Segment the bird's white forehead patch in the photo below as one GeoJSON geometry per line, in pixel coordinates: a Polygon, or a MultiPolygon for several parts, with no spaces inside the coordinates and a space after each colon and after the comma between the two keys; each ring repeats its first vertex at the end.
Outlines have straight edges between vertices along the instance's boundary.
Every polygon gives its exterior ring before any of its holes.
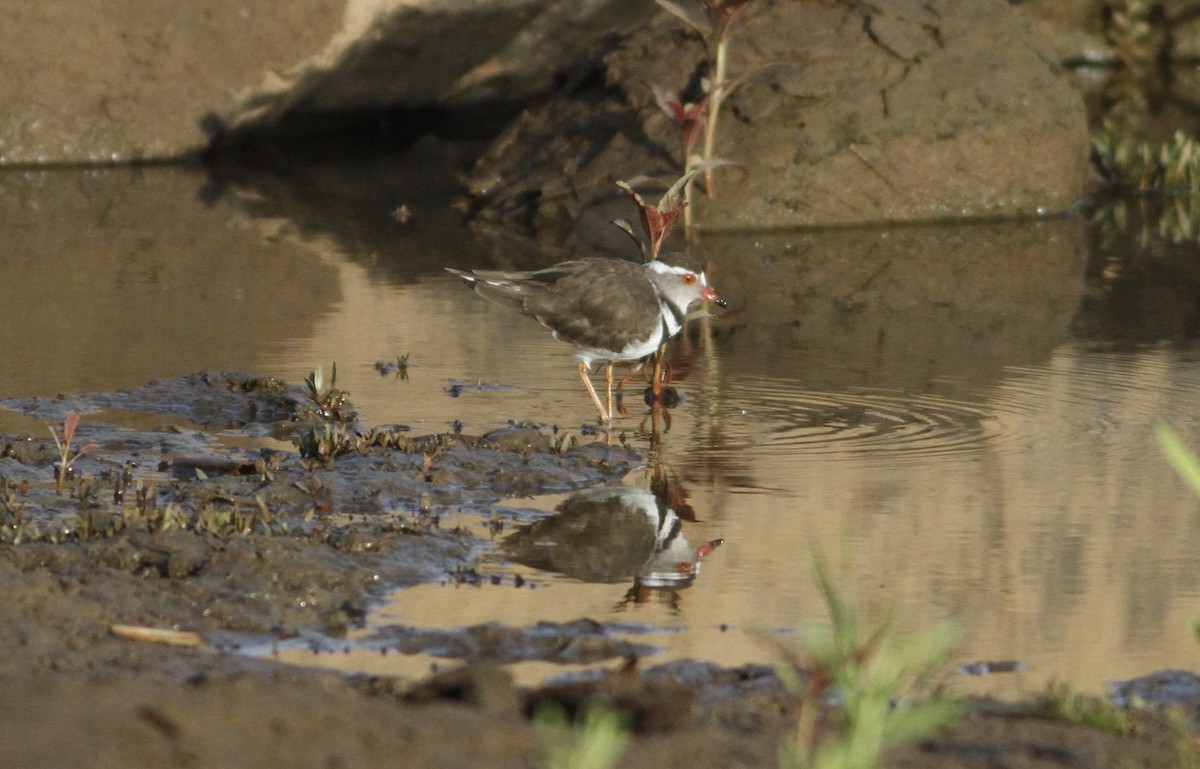
{"type": "Polygon", "coordinates": [[[706,275],[701,271],[694,272],[685,268],[668,264],[660,260],[655,259],[647,263],[646,267],[651,270],[663,274],[673,274],[681,276],[689,274],[695,274],[702,286],[707,286],[706,275]]]}

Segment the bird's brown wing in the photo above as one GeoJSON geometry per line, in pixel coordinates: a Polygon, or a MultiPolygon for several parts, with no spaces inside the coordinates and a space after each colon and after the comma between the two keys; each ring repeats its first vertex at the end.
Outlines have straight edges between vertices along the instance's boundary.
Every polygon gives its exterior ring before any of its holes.
{"type": "Polygon", "coordinates": [[[559,339],[578,346],[617,351],[634,342],[644,340],[659,324],[660,307],[657,294],[645,275],[645,268],[639,263],[614,259],[592,258],[571,261],[533,274],[546,290],[533,292],[524,300],[525,310],[555,332],[559,339]]]}

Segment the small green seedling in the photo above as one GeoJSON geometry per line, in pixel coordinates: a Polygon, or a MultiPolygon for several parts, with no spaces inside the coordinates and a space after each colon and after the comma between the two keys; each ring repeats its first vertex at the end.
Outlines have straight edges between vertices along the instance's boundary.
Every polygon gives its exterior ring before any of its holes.
{"type": "Polygon", "coordinates": [[[347,416],[342,409],[346,404],[348,397],[348,393],[336,388],[337,365],[334,361],[328,388],[325,384],[321,367],[310,373],[305,380],[314,409],[321,418],[328,420],[341,421],[347,416]]]}
{"type": "Polygon", "coordinates": [[[885,746],[917,740],[951,723],[962,710],[958,701],[939,698],[901,703],[904,688],[925,682],[957,642],[958,632],[949,624],[912,638],[896,639],[887,621],[864,637],[855,610],[836,591],[824,565],[816,559],[813,571],[830,615],[830,628],[808,633],[800,655],[776,644],[786,662],[776,667],[788,688],[799,697],[797,726],[793,738],[780,745],[779,765],[787,769],[851,769],[869,769],[878,766],[885,746]]]}
{"type": "Polygon", "coordinates": [[[629,738],[629,728],[621,714],[609,706],[597,704],[586,706],[575,722],[571,723],[562,707],[550,704],[543,704],[536,709],[534,724],[541,739],[543,758],[541,765],[545,769],[612,769],[619,762],[629,738]]]}
{"type": "Polygon", "coordinates": [[[1160,422],[1156,427],[1156,437],[1162,453],[1180,477],[1196,496],[1200,499],[1200,462],[1195,455],[1169,426],[1160,422]]]}

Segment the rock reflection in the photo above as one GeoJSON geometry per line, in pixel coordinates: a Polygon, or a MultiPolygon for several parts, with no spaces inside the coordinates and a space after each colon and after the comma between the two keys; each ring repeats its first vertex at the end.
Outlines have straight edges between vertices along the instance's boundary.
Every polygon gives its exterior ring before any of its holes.
{"type": "Polygon", "coordinates": [[[689,586],[698,576],[702,559],[723,542],[718,539],[694,545],[683,535],[683,522],[696,519],[683,491],[661,471],[655,471],[650,489],[625,485],[594,487],[575,493],[560,504],[550,516],[519,529],[504,539],[501,546],[509,558],[523,565],[587,582],[602,583],[632,582],[618,606],[658,599],[674,606],[678,601],[678,591],[689,586]]]}

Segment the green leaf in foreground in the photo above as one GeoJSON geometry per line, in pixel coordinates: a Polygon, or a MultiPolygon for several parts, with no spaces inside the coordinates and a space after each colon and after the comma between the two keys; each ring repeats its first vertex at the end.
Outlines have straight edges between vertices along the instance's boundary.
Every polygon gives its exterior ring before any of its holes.
{"type": "Polygon", "coordinates": [[[1192,451],[1185,445],[1172,428],[1164,423],[1158,423],[1155,428],[1160,450],[1179,476],[1191,489],[1196,496],[1200,498],[1200,462],[1192,451]]]}
{"type": "Polygon", "coordinates": [[[629,729],[620,713],[605,705],[592,705],[584,708],[574,724],[570,723],[564,709],[555,705],[543,705],[537,708],[534,721],[543,746],[543,760],[540,764],[547,769],[612,769],[620,759],[629,738],[629,729]]]}

